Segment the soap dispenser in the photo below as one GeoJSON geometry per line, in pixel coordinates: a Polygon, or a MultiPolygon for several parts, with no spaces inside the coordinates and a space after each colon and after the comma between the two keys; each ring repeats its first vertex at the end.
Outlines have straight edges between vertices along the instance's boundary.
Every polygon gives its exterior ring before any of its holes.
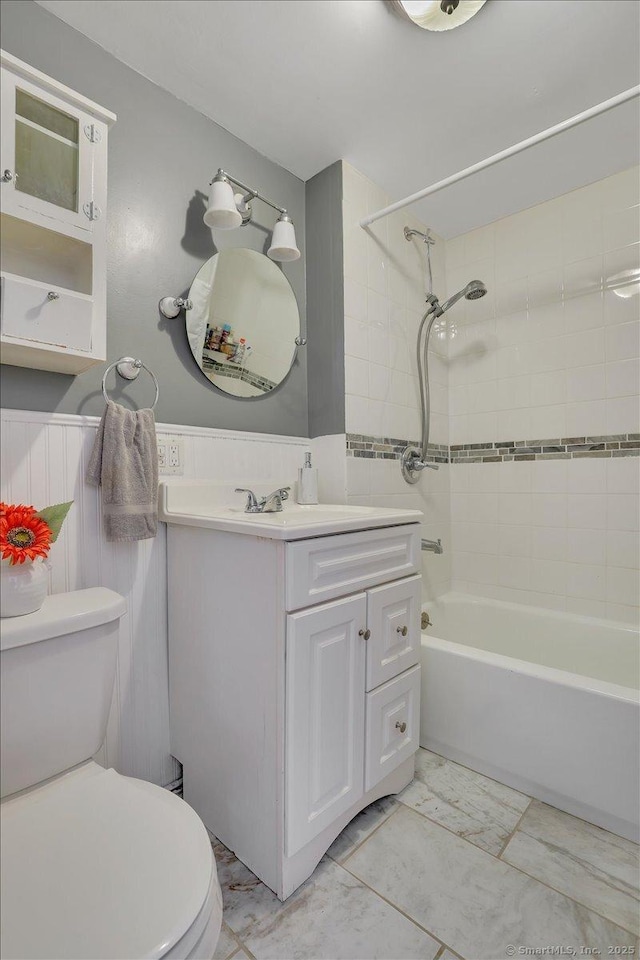
{"type": "Polygon", "coordinates": [[[303,467],[298,469],[297,503],[302,504],[318,504],[318,482],[317,469],[312,467],[311,462],[311,452],[305,453],[305,462],[303,467]]]}

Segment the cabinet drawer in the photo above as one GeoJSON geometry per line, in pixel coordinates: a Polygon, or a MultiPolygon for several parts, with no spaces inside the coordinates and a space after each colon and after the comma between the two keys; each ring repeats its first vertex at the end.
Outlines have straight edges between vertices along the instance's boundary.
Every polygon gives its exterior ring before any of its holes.
{"type": "Polygon", "coordinates": [[[366,695],[365,791],[368,791],[404,761],[414,754],[419,745],[420,666],[416,666],[366,695]]]}
{"type": "Polygon", "coordinates": [[[367,624],[371,632],[367,647],[367,691],[372,690],[418,663],[420,659],[420,643],[421,575],[409,578],[369,590],[367,596],[367,624]]]}
{"type": "Polygon", "coordinates": [[[2,278],[1,329],[3,335],[77,350],[90,351],[91,342],[93,302],[91,297],[58,287],[5,274],[2,278]],[[49,298],[49,293],[55,294],[54,298],[49,298]]]}
{"type": "Polygon", "coordinates": [[[286,544],[286,610],[294,610],[346,595],[418,572],[421,560],[420,543],[420,528],[416,524],[323,537],[286,544]]]}

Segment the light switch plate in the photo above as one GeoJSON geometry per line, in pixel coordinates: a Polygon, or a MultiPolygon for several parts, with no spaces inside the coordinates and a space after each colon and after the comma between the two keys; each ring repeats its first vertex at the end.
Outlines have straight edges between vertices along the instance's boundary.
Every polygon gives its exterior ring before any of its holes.
{"type": "Polygon", "coordinates": [[[176,475],[180,476],[184,475],[184,437],[175,435],[160,434],[157,438],[158,448],[158,460],[159,474],[163,476],[176,475]]]}

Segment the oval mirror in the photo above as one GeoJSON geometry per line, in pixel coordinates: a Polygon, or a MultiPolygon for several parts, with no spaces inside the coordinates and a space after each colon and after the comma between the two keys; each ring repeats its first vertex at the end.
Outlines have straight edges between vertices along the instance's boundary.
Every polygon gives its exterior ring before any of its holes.
{"type": "Polygon", "coordinates": [[[219,252],[204,263],[193,282],[188,295],[193,307],[186,311],[186,330],[193,356],[204,375],[221,390],[236,397],[250,398],[263,396],[279,384],[289,372],[296,352],[296,340],[300,332],[299,310],[294,292],[281,270],[267,257],[253,250],[233,248],[219,252]]]}

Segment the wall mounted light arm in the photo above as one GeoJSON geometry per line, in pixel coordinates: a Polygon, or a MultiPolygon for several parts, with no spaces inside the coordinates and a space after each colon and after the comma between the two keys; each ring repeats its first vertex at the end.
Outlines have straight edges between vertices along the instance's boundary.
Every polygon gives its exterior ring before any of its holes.
{"type": "Polygon", "coordinates": [[[242,197],[242,202],[246,207],[255,198],[259,199],[277,211],[281,214],[287,214],[286,208],[283,208],[262,194],[257,190],[245,184],[232,176],[221,168],[219,168],[215,177],[210,182],[210,186],[216,181],[227,180],[246,192],[242,197]]]}

